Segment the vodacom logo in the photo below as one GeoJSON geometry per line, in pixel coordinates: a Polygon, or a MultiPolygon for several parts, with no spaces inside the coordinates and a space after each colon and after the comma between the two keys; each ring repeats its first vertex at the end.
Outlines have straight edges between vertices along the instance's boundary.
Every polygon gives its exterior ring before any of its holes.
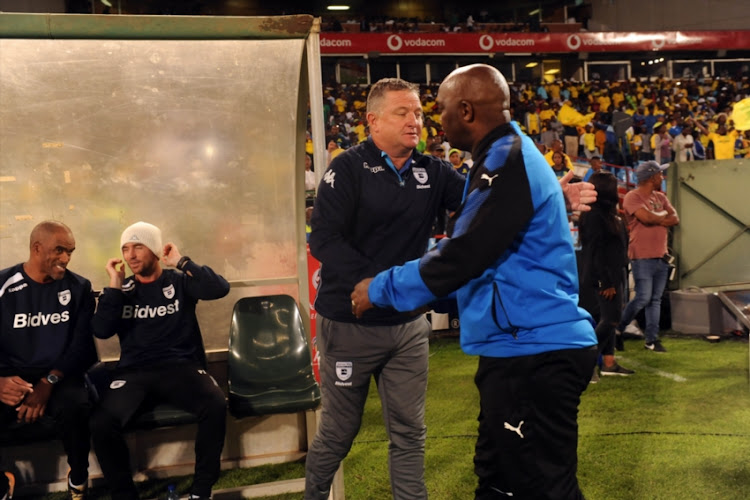
{"type": "Polygon", "coordinates": [[[660,49],[664,47],[666,41],[667,40],[663,37],[659,38],[656,38],[652,39],[652,45],[654,49],[660,49]]]}
{"type": "Polygon", "coordinates": [[[393,51],[397,51],[401,49],[403,45],[403,41],[400,36],[396,35],[390,35],[387,40],[387,45],[389,49],[393,51]]]}
{"type": "Polygon", "coordinates": [[[568,47],[572,50],[576,50],[580,47],[582,42],[580,37],[576,34],[572,34],[567,38],[566,42],[568,47]]]}
{"type": "Polygon", "coordinates": [[[479,41],[479,45],[482,50],[486,50],[487,51],[492,49],[494,44],[493,38],[489,35],[485,34],[480,37],[479,41]]]}

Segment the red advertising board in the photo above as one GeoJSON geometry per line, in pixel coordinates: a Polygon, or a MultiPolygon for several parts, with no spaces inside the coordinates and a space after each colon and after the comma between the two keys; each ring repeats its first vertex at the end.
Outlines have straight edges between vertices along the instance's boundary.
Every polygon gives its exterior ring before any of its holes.
{"type": "Polygon", "coordinates": [[[308,244],[307,249],[308,283],[310,304],[309,305],[311,326],[310,333],[311,348],[313,371],[316,378],[320,383],[319,364],[319,355],[316,342],[316,322],[317,314],[314,307],[315,300],[320,279],[320,262],[312,256],[308,244]]]}
{"type": "Polygon", "coordinates": [[[519,53],[611,52],[673,51],[682,50],[750,50],[750,30],[731,31],[682,31],[660,32],[587,32],[565,33],[331,33],[320,33],[320,49],[322,55],[339,54],[359,54],[378,53],[386,55],[407,54],[519,53]]]}

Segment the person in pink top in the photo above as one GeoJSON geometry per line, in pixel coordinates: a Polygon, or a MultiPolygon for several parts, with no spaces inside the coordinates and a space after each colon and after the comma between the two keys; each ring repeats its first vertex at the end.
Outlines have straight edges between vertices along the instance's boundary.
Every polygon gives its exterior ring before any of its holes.
{"type": "Polygon", "coordinates": [[[659,191],[663,177],[663,172],[669,164],[660,165],[655,161],[648,161],[636,166],[635,174],[638,186],[624,197],[623,203],[629,234],[628,256],[631,261],[631,266],[635,283],[635,296],[625,307],[617,331],[622,332],[640,310],[645,308],[645,348],[657,352],[667,352],[658,337],[661,300],[667,281],[669,272],[667,242],[669,227],[679,224],[678,215],[664,193],[659,191]]]}

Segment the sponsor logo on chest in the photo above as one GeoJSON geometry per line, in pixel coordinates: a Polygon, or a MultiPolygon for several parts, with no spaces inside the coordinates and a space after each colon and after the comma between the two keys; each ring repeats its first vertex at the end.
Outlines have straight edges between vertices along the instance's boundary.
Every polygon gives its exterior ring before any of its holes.
{"type": "Polygon", "coordinates": [[[179,300],[175,300],[172,304],[156,306],[144,305],[127,305],[123,306],[122,315],[122,319],[146,319],[161,318],[178,313],[179,311],[179,300]]]}

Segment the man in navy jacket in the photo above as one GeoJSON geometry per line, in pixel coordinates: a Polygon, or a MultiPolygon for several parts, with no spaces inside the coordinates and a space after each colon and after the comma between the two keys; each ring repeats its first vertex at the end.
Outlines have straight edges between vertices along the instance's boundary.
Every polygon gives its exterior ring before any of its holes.
{"type": "Polygon", "coordinates": [[[110,281],[101,296],[92,323],[94,334],[101,339],[119,335],[121,356],[111,382],[92,418],[92,434],[94,449],[114,500],[130,500],[139,498],[133,482],[128,449],[123,436],[123,428],[133,417],[141,404],[148,399],[170,403],[196,415],[198,428],[195,443],[196,464],[190,499],[209,499],[220,470],[220,457],[224,442],[226,418],[226,405],[224,393],[206,371],[205,353],[196,313],[197,301],[218,299],[228,294],[230,288],[227,281],[207,266],[201,266],[182,254],[173,242],[162,246],[161,232],[157,226],[143,222],[138,222],[126,228],[121,237],[122,258],[110,258],[106,266],[110,281]],[[123,260],[134,274],[126,279],[123,260]],[[165,265],[176,269],[161,269],[160,258],[165,265]]]}
{"type": "Polygon", "coordinates": [[[371,88],[367,103],[367,118],[371,136],[367,141],[347,150],[332,161],[320,184],[311,221],[310,250],[321,263],[320,282],[315,305],[319,322],[317,346],[321,355],[321,375],[323,407],[320,425],[306,459],[306,499],[327,499],[333,477],[358,432],[371,378],[375,377],[381,397],[386,428],[389,436],[389,459],[392,493],[396,500],[418,500],[427,498],[424,482],[425,394],[427,379],[430,326],[423,314],[386,308],[370,311],[359,319],[354,316],[349,295],[358,280],[424,255],[437,213],[458,208],[465,181],[448,163],[415,150],[420,139],[423,119],[418,87],[396,78],[380,80],[371,88]]]}
{"type": "Polygon", "coordinates": [[[480,393],[479,435],[475,452],[475,472],[479,478],[476,499],[503,497],[565,499],[583,498],[576,481],[577,451],[577,410],[581,394],[587,386],[596,358],[596,340],[590,315],[578,306],[578,285],[575,252],[569,230],[563,190],[536,147],[510,119],[508,85],[499,70],[487,65],[473,65],[455,70],[441,84],[438,95],[443,126],[449,141],[460,149],[470,150],[475,161],[470,172],[467,190],[449,237],[420,259],[390,269],[358,284],[351,296],[356,315],[367,314],[372,306],[411,310],[456,292],[461,322],[461,346],[466,353],[480,356],[475,381],[480,393]]]}
{"type": "MultiPolygon", "coordinates": [[[[64,223],[44,220],[31,231],[29,260],[0,271],[0,426],[19,426],[13,431],[18,437],[39,432],[39,424],[52,419],[59,427],[63,444],[71,469],[68,475],[68,489],[73,498],[84,498],[88,477],[88,459],[90,440],[88,423],[90,408],[83,374],[97,359],[90,327],[95,301],[90,281],[67,269],[76,244],[72,231],[64,223]]],[[[0,499],[7,492],[12,494],[13,477],[8,473],[0,478],[0,499]],[[6,478],[10,483],[6,489],[6,478]]]]}

